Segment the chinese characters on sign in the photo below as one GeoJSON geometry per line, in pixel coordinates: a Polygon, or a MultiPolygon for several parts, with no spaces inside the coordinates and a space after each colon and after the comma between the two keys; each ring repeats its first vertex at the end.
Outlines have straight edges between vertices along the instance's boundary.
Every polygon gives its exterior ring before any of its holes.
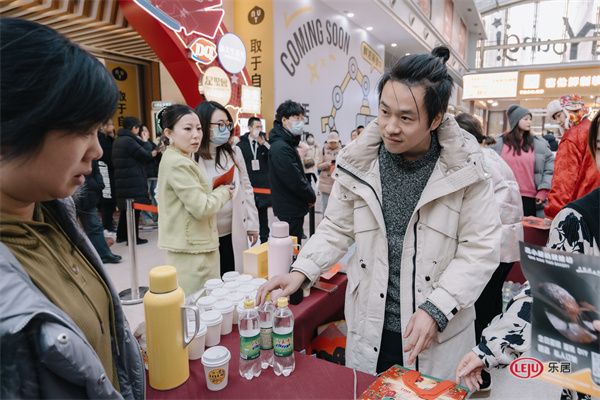
{"type": "Polygon", "coordinates": [[[581,95],[587,95],[596,96],[600,91],[600,73],[597,68],[578,68],[569,70],[553,70],[535,71],[519,72],[519,79],[518,97],[526,97],[537,94],[543,94],[546,98],[549,94],[558,97],[566,93],[575,92],[581,95]]]}
{"type": "Polygon", "coordinates": [[[257,39],[252,39],[251,42],[251,69],[250,67],[251,81],[253,86],[260,87],[262,86],[262,76],[260,72],[261,71],[257,71],[259,66],[262,62],[261,57],[263,56],[259,53],[262,53],[262,41],[257,39]]]}
{"type": "Polygon", "coordinates": [[[376,51],[370,46],[366,42],[362,42],[361,47],[361,54],[364,60],[368,62],[371,66],[373,68],[381,73],[383,73],[384,64],[382,59],[376,51]]]}

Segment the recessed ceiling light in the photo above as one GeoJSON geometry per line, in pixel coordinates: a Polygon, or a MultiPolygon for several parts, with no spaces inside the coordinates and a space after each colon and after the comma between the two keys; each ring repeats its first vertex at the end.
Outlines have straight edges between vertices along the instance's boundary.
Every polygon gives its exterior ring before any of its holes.
{"type": "Polygon", "coordinates": [[[373,29],[373,27],[371,26],[369,26],[367,27],[366,28],[367,31],[372,31],[373,29]]]}
{"type": "Polygon", "coordinates": [[[349,18],[353,18],[355,14],[351,12],[346,12],[346,16],[349,18]]]}
{"type": "Polygon", "coordinates": [[[487,100],[488,103],[491,104],[495,101],[493,100],[487,100]]]}
{"type": "Polygon", "coordinates": [[[390,46],[393,47],[397,47],[397,43],[391,43],[390,46]]]}
{"type": "Polygon", "coordinates": [[[408,56],[412,53],[405,53],[405,56],[408,56]]]}

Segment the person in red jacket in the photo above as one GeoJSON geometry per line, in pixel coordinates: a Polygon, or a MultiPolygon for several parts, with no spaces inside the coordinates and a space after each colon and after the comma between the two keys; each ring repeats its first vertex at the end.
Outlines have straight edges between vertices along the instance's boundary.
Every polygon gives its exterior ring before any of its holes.
{"type": "Polygon", "coordinates": [[[581,96],[574,94],[561,97],[560,101],[563,108],[568,114],[568,119],[565,123],[565,131],[556,154],[554,174],[551,189],[548,196],[548,203],[544,210],[546,216],[552,219],[567,204],[587,194],[600,185],[600,174],[590,153],[587,149],[588,132],[591,124],[588,115],[588,110],[585,106],[581,96]]]}

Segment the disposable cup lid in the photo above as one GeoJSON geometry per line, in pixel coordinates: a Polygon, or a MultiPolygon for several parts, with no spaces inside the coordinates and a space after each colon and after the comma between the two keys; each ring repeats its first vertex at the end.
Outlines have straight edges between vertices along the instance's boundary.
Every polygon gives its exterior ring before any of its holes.
{"type": "Polygon", "coordinates": [[[222,278],[224,282],[228,282],[236,280],[240,275],[239,272],[235,271],[231,271],[229,272],[225,272],[227,273],[223,274],[222,278]]]}
{"type": "Polygon", "coordinates": [[[267,282],[267,280],[263,278],[253,278],[249,283],[257,288],[261,286],[262,285],[267,282]]]}
{"type": "Polygon", "coordinates": [[[231,357],[231,353],[226,347],[222,346],[215,346],[205,350],[202,357],[202,364],[207,367],[216,367],[221,366],[228,362],[231,357]]]}
{"type": "Polygon", "coordinates": [[[230,294],[227,299],[234,303],[235,304],[237,304],[243,301],[244,297],[244,294],[242,293],[236,292],[234,293],[230,293],[230,294]]]}
{"type": "Polygon", "coordinates": [[[206,281],[204,287],[210,289],[212,289],[220,287],[223,285],[223,281],[220,279],[210,279],[206,281]]]}
{"type": "Polygon", "coordinates": [[[240,285],[240,283],[236,281],[229,281],[224,284],[222,288],[230,291],[234,291],[238,289],[240,285]]]}
{"type": "Polygon", "coordinates": [[[200,316],[200,319],[202,323],[209,327],[217,325],[222,322],[223,318],[221,312],[216,310],[209,310],[211,311],[207,311],[203,312],[200,316]]]}
{"type": "Polygon", "coordinates": [[[210,295],[208,296],[204,296],[198,299],[196,303],[197,305],[202,307],[213,306],[217,299],[214,297],[210,295]]]}
{"type": "Polygon", "coordinates": [[[233,312],[234,308],[234,304],[231,301],[227,300],[221,300],[214,304],[214,309],[219,311],[222,313],[226,313],[233,312]]]}
{"type": "Polygon", "coordinates": [[[238,282],[243,283],[251,281],[253,279],[254,279],[252,275],[248,274],[241,274],[237,279],[238,282]]]}
{"type": "Polygon", "coordinates": [[[215,299],[223,298],[227,297],[229,295],[230,291],[222,287],[221,288],[217,288],[215,289],[211,292],[211,296],[217,298],[215,299]]]}
{"type": "Polygon", "coordinates": [[[243,284],[238,288],[238,292],[243,294],[246,295],[256,291],[256,287],[250,284],[243,284]]]}

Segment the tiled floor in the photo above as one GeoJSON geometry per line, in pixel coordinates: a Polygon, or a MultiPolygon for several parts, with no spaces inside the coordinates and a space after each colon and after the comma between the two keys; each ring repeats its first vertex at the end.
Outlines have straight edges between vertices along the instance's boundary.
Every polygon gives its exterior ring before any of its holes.
{"type": "MultiPolygon", "coordinates": [[[[560,399],[560,388],[541,381],[523,381],[513,377],[506,369],[492,371],[493,386],[488,398],[502,400],[527,400],[531,399],[542,400],[560,399]]],[[[139,284],[148,286],[148,271],[153,267],[163,264],[165,259],[165,253],[157,248],[157,230],[142,231],[141,236],[150,240],[147,244],[136,246],[136,256],[138,267],[139,284]]],[[[129,248],[123,244],[116,244],[111,247],[114,253],[123,256],[123,261],[119,264],[109,264],[105,266],[115,285],[119,291],[130,287],[131,258],[129,254],[129,248]]],[[[124,307],[126,315],[133,330],[143,319],[143,304],[124,307]]],[[[308,232],[307,223],[304,230],[308,232]]],[[[318,222],[321,215],[317,215],[318,222]]]]}

